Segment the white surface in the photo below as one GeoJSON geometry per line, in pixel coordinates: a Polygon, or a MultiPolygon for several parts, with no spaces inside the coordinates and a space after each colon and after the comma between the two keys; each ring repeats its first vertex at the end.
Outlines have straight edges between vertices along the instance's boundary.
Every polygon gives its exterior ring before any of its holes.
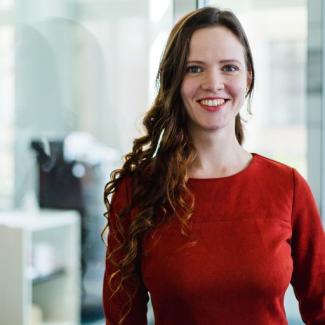
{"type": "Polygon", "coordinates": [[[41,210],[33,214],[29,212],[15,211],[0,213],[0,314],[0,325],[30,325],[32,302],[41,307],[44,322],[50,321],[55,324],[62,325],[79,325],[80,305],[80,223],[78,213],[73,211],[41,210]],[[55,253],[56,262],[61,264],[65,270],[64,274],[44,282],[33,285],[28,272],[33,264],[33,252],[37,245],[46,243],[55,253]]]}
{"type": "Polygon", "coordinates": [[[71,225],[75,223],[78,217],[78,213],[72,210],[70,211],[62,210],[40,209],[42,210],[29,211],[25,212],[21,210],[15,210],[3,212],[0,212],[0,225],[8,227],[21,228],[27,229],[31,231],[36,231],[49,228],[50,227],[61,227],[64,225],[71,225]]]}

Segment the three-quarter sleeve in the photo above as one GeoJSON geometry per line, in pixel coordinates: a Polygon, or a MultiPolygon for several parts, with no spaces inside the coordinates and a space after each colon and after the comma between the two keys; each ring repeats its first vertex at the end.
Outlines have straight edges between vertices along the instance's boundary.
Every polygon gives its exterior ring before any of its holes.
{"type": "Polygon", "coordinates": [[[291,241],[293,264],[294,267],[291,282],[297,299],[298,299],[301,316],[304,322],[309,325],[325,325],[325,237],[320,215],[315,200],[307,183],[301,175],[293,168],[294,189],[293,194],[292,225],[292,237],[291,241]]]}
{"type": "MultiPolygon", "coordinates": [[[[137,288],[134,296],[131,309],[123,323],[123,325],[147,325],[147,311],[148,293],[143,283],[140,271],[137,273],[136,285],[133,279],[128,279],[124,284],[124,290],[118,290],[117,293],[112,296],[112,291],[109,284],[110,276],[116,271],[116,267],[106,258],[106,264],[103,285],[103,304],[106,321],[106,325],[118,325],[118,322],[125,312],[125,305],[128,300],[128,294],[133,294],[135,288],[137,288]]],[[[121,238],[116,225],[117,214],[123,209],[128,202],[129,182],[125,179],[123,179],[118,186],[117,191],[113,194],[111,210],[108,217],[109,219],[109,230],[107,240],[107,255],[118,247],[121,238]]],[[[119,273],[114,279],[113,285],[114,284],[118,283],[120,278],[119,273]]],[[[122,259],[123,255],[121,252],[114,256],[118,259],[122,259]]]]}

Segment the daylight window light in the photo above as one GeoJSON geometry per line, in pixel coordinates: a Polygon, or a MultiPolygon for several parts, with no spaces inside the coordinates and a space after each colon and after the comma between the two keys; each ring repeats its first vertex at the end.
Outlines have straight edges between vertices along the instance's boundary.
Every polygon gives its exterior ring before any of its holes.
{"type": "Polygon", "coordinates": [[[150,52],[149,77],[149,92],[150,102],[154,97],[156,93],[155,84],[155,80],[158,69],[160,59],[161,59],[162,52],[167,40],[168,34],[165,32],[163,32],[158,34],[156,38],[154,40],[150,48],[150,52]]]}
{"type": "Polygon", "coordinates": [[[7,10],[12,8],[14,3],[14,1],[12,0],[1,0],[0,3],[0,11],[3,10],[7,10]]]}
{"type": "Polygon", "coordinates": [[[172,5],[170,0],[158,0],[160,1],[154,0],[150,0],[149,7],[150,5],[150,21],[155,22],[159,22],[164,16],[168,9],[170,5],[172,5]]]}

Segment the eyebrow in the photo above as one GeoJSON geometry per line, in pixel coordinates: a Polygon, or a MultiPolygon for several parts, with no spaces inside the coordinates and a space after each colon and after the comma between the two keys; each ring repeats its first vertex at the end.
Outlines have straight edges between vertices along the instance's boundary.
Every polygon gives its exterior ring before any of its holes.
{"type": "MultiPolygon", "coordinates": [[[[229,63],[234,63],[234,62],[240,65],[241,65],[243,64],[239,61],[235,59],[224,59],[226,60],[221,60],[218,62],[222,64],[229,63]]],[[[205,64],[205,62],[204,61],[196,60],[188,60],[187,63],[192,63],[205,64]]]]}

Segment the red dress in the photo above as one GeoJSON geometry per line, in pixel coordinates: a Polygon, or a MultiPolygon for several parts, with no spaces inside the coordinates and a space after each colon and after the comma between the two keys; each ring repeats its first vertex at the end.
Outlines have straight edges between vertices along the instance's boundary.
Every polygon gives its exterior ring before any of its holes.
{"type": "MultiPolygon", "coordinates": [[[[213,179],[190,179],[187,184],[195,197],[195,208],[191,218],[192,230],[191,240],[181,235],[178,221],[174,218],[145,236],[141,245],[140,268],[139,277],[141,285],[135,297],[132,309],[124,324],[140,325],[147,324],[146,315],[148,296],[149,291],[151,297],[156,325],[282,325],[287,324],[283,301],[286,289],[291,282],[299,303],[302,318],[307,325],[325,325],[325,240],[324,231],[316,204],[309,187],[304,179],[295,169],[257,154],[253,154],[253,158],[248,167],[235,175],[213,179]]],[[[104,279],[103,294],[103,301],[107,325],[116,325],[121,307],[121,302],[125,302],[125,296],[122,292],[109,301],[108,279],[112,271],[113,267],[107,263],[104,279]]],[[[113,227],[107,238],[113,246],[115,212],[123,207],[131,194],[128,180],[122,181],[113,199],[113,207],[110,217],[113,227]]]]}

